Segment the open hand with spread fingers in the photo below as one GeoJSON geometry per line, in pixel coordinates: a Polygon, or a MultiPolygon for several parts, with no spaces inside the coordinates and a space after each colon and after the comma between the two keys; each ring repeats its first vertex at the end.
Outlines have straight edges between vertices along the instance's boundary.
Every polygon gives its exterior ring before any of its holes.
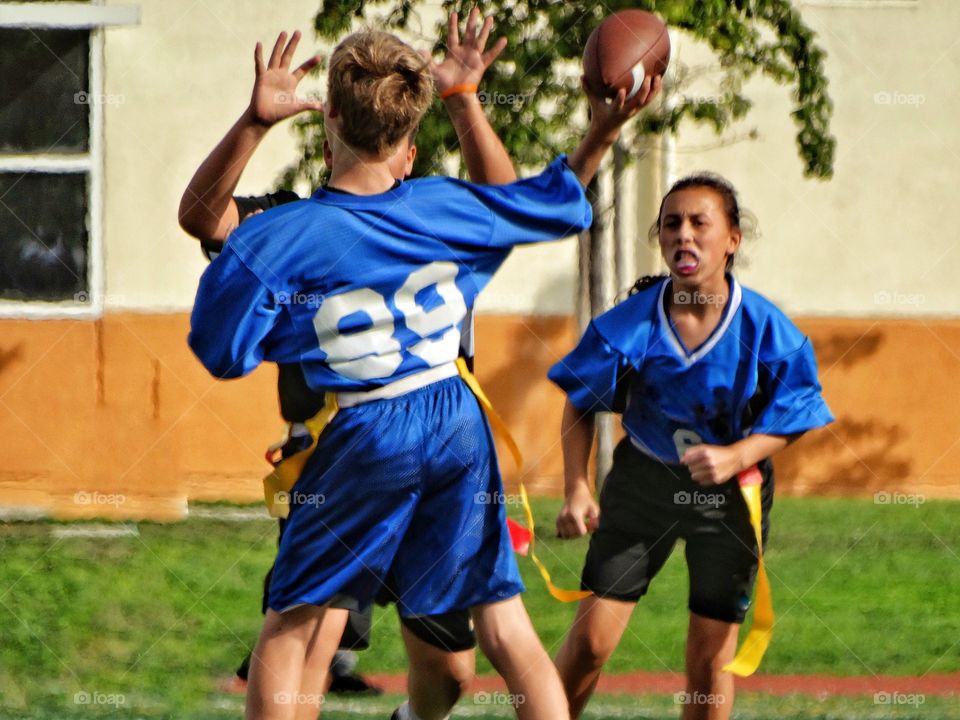
{"type": "Polygon", "coordinates": [[[295,31],[287,42],[287,33],[283,32],[277,38],[268,62],[264,64],[262,43],[258,42],[255,49],[255,81],[248,112],[257,123],[267,126],[271,126],[280,121],[308,110],[321,111],[323,106],[322,102],[305,99],[296,95],[297,87],[305,75],[320,62],[320,56],[316,55],[308,59],[293,71],[290,70],[291,62],[301,37],[301,32],[295,31]]]}

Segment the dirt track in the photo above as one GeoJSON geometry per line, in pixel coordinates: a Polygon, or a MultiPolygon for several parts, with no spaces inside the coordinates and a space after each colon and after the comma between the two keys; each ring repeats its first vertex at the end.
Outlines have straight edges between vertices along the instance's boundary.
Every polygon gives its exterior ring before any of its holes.
{"type": "MultiPolygon", "coordinates": [[[[848,696],[886,694],[918,694],[936,696],[960,696],[960,673],[928,674],[921,677],[881,676],[838,677],[826,675],[769,675],[759,674],[737,681],[737,691],[776,695],[800,694],[814,696],[848,696]]],[[[678,673],[637,672],[602,676],[597,689],[601,693],[639,694],[643,693],[672,694],[685,690],[685,675],[678,673]]],[[[392,693],[406,693],[406,677],[402,675],[369,675],[368,680],[392,693]]],[[[483,676],[474,680],[471,691],[506,692],[505,686],[499,677],[483,676]]]]}

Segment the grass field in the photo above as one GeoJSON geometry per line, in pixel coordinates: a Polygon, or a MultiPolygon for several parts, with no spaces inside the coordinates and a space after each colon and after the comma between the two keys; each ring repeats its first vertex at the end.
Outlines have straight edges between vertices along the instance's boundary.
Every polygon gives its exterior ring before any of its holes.
{"type": "MultiPolygon", "coordinates": [[[[772,697],[756,694],[742,694],[738,699],[734,717],[740,720],[956,720],[960,715],[956,699],[927,698],[921,706],[875,706],[871,699],[829,698],[822,700],[805,696],[772,697]]],[[[60,720],[83,720],[92,717],[127,717],[148,720],[225,720],[243,717],[243,699],[235,696],[221,696],[210,700],[204,708],[173,712],[142,707],[97,708],[89,706],[67,708],[35,706],[30,712],[4,711],[4,720],[33,720],[50,718],[60,720]]],[[[633,696],[603,696],[595,698],[583,716],[584,720],[677,720],[680,710],[670,697],[651,695],[633,696]]],[[[387,720],[402,699],[399,695],[378,698],[354,700],[331,699],[324,705],[323,720],[387,720]]],[[[495,708],[474,702],[468,698],[457,706],[454,717],[475,720],[503,720],[516,717],[508,707],[495,708]]]]}
{"type": "MultiPolygon", "coordinates": [[[[86,524],[12,523],[0,526],[0,615],[4,616],[0,661],[0,718],[140,717],[201,718],[239,717],[240,700],[216,692],[217,681],[231,672],[257,635],[261,576],[271,562],[276,526],[266,521],[227,522],[210,518],[175,524],[112,525],[117,537],[79,537],[69,535],[86,524]]],[[[768,563],[778,615],[775,638],[762,669],[769,673],[801,673],[918,675],[960,671],[960,530],[957,503],[929,502],[919,505],[878,505],[868,500],[782,499],[775,508],[768,563]]],[[[682,670],[686,586],[685,568],[679,547],[637,612],[608,670],[682,670]]],[[[738,702],[738,718],[960,718],[957,698],[926,697],[922,705],[876,706],[871,698],[772,698],[745,694],[738,702]]],[[[546,593],[528,560],[520,560],[529,589],[525,600],[547,647],[557,648],[574,610],[556,603],[546,593]]],[[[376,615],[373,649],[362,655],[362,670],[402,672],[405,666],[392,609],[376,615]]],[[[671,697],[643,696],[636,698],[602,698],[589,717],[666,718],[680,714],[671,697]]],[[[586,543],[565,543],[543,536],[539,551],[561,584],[574,586],[586,543]]],[[[391,699],[349,705],[331,699],[325,718],[388,717],[391,699]]],[[[480,718],[511,717],[507,709],[464,703],[457,715],[480,718]]],[[[551,529],[557,501],[538,501],[536,509],[540,528],[551,529]]],[[[480,672],[490,671],[481,659],[480,672]]]]}

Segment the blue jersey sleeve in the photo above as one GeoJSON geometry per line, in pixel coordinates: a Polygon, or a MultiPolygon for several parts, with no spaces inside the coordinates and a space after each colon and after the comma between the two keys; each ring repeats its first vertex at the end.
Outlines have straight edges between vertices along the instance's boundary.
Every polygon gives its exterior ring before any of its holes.
{"type": "Polygon", "coordinates": [[[573,235],[589,227],[592,221],[592,210],[581,184],[567,164],[565,156],[556,158],[541,174],[506,185],[471,185],[473,191],[493,213],[493,225],[488,246],[508,248],[518,244],[548,241],[573,235]]]}
{"type": "Polygon", "coordinates": [[[188,340],[190,347],[211,374],[221,378],[239,377],[252,371],[263,359],[263,342],[277,322],[279,307],[274,301],[273,295],[238,257],[228,244],[224,252],[211,263],[201,278],[191,318],[191,329],[188,340]]]}
{"type": "Polygon", "coordinates": [[[789,435],[802,432],[826,425],[834,419],[821,394],[822,390],[817,375],[817,367],[811,343],[806,340],[797,350],[783,357],[762,363],[761,381],[765,393],[769,399],[750,431],[754,434],[789,435]]]}
{"type": "Polygon", "coordinates": [[[551,368],[547,376],[566,393],[571,403],[581,412],[597,412],[601,411],[622,412],[623,408],[619,406],[617,388],[618,382],[629,369],[628,361],[602,337],[592,321],[577,346],[570,353],[551,368]]]}

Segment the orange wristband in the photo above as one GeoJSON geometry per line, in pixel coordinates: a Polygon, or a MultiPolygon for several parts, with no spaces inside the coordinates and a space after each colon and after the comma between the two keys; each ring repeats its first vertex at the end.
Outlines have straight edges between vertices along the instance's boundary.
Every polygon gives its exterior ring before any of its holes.
{"type": "Polygon", "coordinates": [[[454,95],[464,93],[476,93],[478,89],[477,84],[461,84],[450,87],[438,95],[442,101],[454,95]]]}

